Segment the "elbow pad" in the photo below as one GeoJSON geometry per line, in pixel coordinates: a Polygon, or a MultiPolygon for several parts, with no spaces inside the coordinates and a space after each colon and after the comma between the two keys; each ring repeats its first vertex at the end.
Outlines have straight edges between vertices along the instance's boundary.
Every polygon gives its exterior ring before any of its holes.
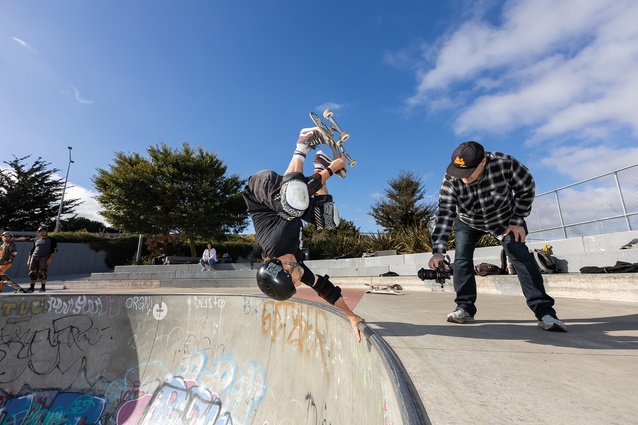
{"type": "Polygon", "coordinates": [[[341,290],[338,286],[334,286],[329,280],[329,275],[319,276],[317,281],[313,288],[321,298],[322,298],[327,302],[332,305],[341,297],[341,290]]]}
{"type": "Polygon", "coordinates": [[[308,286],[312,287],[314,285],[315,281],[315,277],[314,273],[304,264],[302,263],[299,265],[303,268],[304,272],[301,278],[301,282],[308,286]]]}

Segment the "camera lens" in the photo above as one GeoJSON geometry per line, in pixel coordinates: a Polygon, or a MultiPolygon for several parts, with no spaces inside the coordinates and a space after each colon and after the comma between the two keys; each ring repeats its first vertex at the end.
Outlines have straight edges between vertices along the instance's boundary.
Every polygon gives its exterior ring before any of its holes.
{"type": "Polygon", "coordinates": [[[437,278],[437,272],[433,270],[430,270],[422,268],[418,271],[418,277],[422,280],[433,280],[437,278]]]}

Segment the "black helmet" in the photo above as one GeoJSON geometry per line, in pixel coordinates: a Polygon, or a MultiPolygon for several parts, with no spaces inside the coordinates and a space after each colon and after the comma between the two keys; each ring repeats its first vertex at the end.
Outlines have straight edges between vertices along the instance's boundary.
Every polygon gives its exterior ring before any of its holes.
{"type": "Polygon", "coordinates": [[[271,298],[281,301],[286,300],[293,296],[296,292],[296,289],[292,280],[290,273],[284,269],[280,260],[276,259],[272,259],[264,263],[259,269],[256,276],[258,285],[262,292],[271,298]]]}
{"type": "Polygon", "coordinates": [[[37,232],[39,232],[43,230],[47,231],[48,233],[48,227],[45,225],[40,225],[38,228],[37,232]]]}
{"type": "Polygon", "coordinates": [[[8,231],[4,231],[2,234],[2,236],[8,236],[12,238],[13,236],[13,234],[12,233],[8,231]]]}

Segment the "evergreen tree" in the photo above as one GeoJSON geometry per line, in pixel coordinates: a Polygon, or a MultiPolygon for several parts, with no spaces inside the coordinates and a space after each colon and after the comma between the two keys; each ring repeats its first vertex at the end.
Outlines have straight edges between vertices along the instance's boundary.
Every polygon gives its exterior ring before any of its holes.
{"type": "Polygon", "coordinates": [[[389,181],[389,188],[385,189],[385,196],[375,202],[368,214],[374,218],[376,223],[387,231],[394,232],[405,230],[405,229],[429,223],[433,217],[435,209],[434,205],[427,205],[422,202],[425,192],[420,179],[412,172],[401,171],[398,177],[389,181]]]}
{"type": "MultiPolygon", "coordinates": [[[[24,231],[35,230],[42,224],[48,225],[52,231],[58,212],[65,182],[63,178],[55,179],[53,174],[58,172],[58,169],[47,169],[50,163],[44,162],[40,157],[30,165],[24,163],[30,156],[20,158],[14,157],[13,161],[3,161],[9,168],[0,168],[0,228],[4,229],[24,231]]],[[[80,199],[71,199],[65,198],[62,210],[63,215],[73,214],[74,208],[81,204],[80,199]]]]}

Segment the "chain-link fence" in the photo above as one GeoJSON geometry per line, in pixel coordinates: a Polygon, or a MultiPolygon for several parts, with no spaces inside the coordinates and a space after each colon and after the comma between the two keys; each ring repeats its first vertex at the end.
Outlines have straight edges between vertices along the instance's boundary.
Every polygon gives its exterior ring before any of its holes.
{"type": "Polygon", "coordinates": [[[544,193],[536,196],[530,216],[526,220],[529,232],[528,241],[538,241],[577,237],[633,230],[638,229],[638,164],[544,193]]]}

